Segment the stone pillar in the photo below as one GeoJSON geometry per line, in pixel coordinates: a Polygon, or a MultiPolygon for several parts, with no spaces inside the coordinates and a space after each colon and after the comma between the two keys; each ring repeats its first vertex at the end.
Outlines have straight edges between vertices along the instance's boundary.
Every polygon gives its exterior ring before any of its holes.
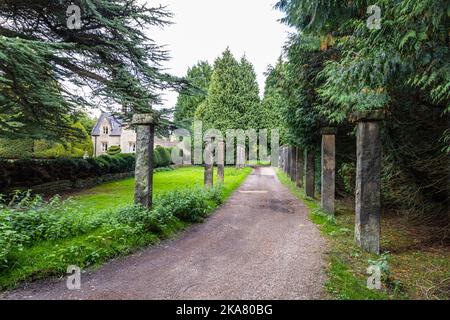
{"type": "Polygon", "coordinates": [[[236,155],[237,159],[236,164],[236,168],[240,169],[245,167],[246,162],[245,159],[245,145],[243,145],[237,144],[237,148],[236,155]]]}
{"type": "Polygon", "coordinates": [[[381,151],[380,128],[380,122],[383,118],[383,112],[357,112],[356,117],[358,122],[357,131],[357,157],[356,180],[356,196],[355,239],[356,243],[363,249],[369,252],[376,253],[380,253],[380,236],[381,230],[380,226],[381,206],[380,196],[381,180],[381,151]]]}
{"type": "Polygon", "coordinates": [[[296,186],[300,188],[303,186],[304,170],[304,152],[302,148],[298,147],[297,150],[297,155],[296,160],[297,158],[296,169],[297,173],[296,178],[296,186]]]}
{"type": "Polygon", "coordinates": [[[135,114],[132,119],[132,123],[136,128],[136,154],[135,177],[135,204],[141,205],[147,208],[152,208],[153,170],[153,160],[154,138],[154,120],[152,114],[135,114]]]}
{"type": "Polygon", "coordinates": [[[218,148],[217,153],[217,169],[218,167],[217,175],[217,179],[218,183],[223,183],[224,181],[224,170],[225,150],[225,143],[223,142],[219,142],[217,148],[218,148]]]}
{"type": "Polygon", "coordinates": [[[291,181],[295,182],[296,181],[296,177],[297,171],[296,172],[297,162],[297,147],[293,146],[292,145],[292,149],[291,170],[291,181]]]}
{"type": "Polygon", "coordinates": [[[278,163],[278,168],[282,168],[283,167],[282,158],[283,152],[283,148],[282,146],[279,150],[278,158],[279,156],[278,163]]]}
{"type": "Polygon", "coordinates": [[[330,214],[334,215],[335,209],[335,166],[336,168],[335,159],[335,142],[336,128],[330,127],[326,127],[321,130],[322,137],[321,150],[321,205],[322,209],[330,214]]]}
{"type": "Polygon", "coordinates": [[[314,154],[313,150],[309,149],[307,151],[306,162],[306,166],[305,187],[305,192],[306,196],[313,198],[315,193],[315,186],[314,165],[314,154]]]}
{"type": "Polygon", "coordinates": [[[286,176],[288,174],[289,166],[289,146],[286,146],[285,151],[285,172],[286,176]]]}
{"type": "Polygon", "coordinates": [[[287,149],[287,169],[286,173],[288,177],[290,177],[291,165],[291,161],[292,155],[291,146],[288,146],[287,149]]]}
{"type": "Polygon", "coordinates": [[[209,188],[211,188],[213,185],[214,164],[214,156],[210,145],[205,148],[204,157],[204,163],[205,161],[204,168],[204,187],[209,188]]]}

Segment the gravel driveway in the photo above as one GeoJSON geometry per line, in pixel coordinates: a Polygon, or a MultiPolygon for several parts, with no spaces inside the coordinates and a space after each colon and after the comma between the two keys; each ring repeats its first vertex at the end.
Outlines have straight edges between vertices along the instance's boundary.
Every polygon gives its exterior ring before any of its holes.
{"type": "Polygon", "coordinates": [[[255,170],[225,204],[203,223],[192,226],[182,233],[174,240],[167,240],[157,246],[149,247],[130,256],[111,261],[96,271],[82,273],[82,290],[76,291],[66,289],[65,278],[44,280],[32,283],[7,294],[2,298],[13,299],[321,299],[323,292],[323,285],[325,280],[323,254],[326,249],[326,245],[317,228],[307,217],[307,210],[302,202],[298,201],[278,180],[272,168],[262,167],[255,170]]]}

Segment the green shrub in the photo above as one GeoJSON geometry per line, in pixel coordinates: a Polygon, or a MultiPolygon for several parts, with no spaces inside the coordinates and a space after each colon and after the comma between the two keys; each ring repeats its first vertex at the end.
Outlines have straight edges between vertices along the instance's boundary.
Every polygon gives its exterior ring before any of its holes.
{"type": "Polygon", "coordinates": [[[149,210],[145,208],[138,206],[132,206],[120,209],[116,214],[118,223],[125,224],[131,226],[140,226],[146,231],[157,233],[160,233],[162,230],[173,217],[173,215],[169,213],[167,214],[162,214],[156,210],[149,210]]]}
{"type": "Polygon", "coordinates": [[[160,167],[163,167],[161,158],[159,153],[155,151],[153,153],[153,159],[154,167],[156,168],[160,167]]]}
{"type": "MultiPolygon", "coordinates": [[[[101,176],[107,174],[125,173],[134,171],[135,163],[135,154],[118,154],[113,156],[107,155],[103,155],[96,158],[74,158],[56,157],[56,159],[21,159],[12,161],[3,159],[0,159],[0,192],[8,192],[12,189],[28,189],[33,186],[60,180],[69,180],[73,181],[101,176]]],[[[168,162],[169,153],[168,149],[160,148],[156,148],[159,150],[154,152],[155,156],[155,169],[162,167],[166,168],[170,163],[170,159],[168,162]],[[161,157],[164,157],[164,161],[160,161],[161,157]]],[[[62,145],[56,143],[52,150],[60,150],[52,155],[62,155],[67,152],[62,145]]],[[[45,143],[40,141],[41,146],[45,148],[45,143]]]]}
{"type": "MultiPolygon", "coordinates": [[[[209,190],[199,189],[177,190],[157,197],[153,209],[149,210],[139,206],[130,206],[94,214],[80,211],[74,204],[69,201],[62,202],[58,196],[46,203],[40,196],[33,196],[29,193],[16,193],[10,202],[4,203],[0,202],[0,270],[13,266],[14,253],[24,248],[33,246],[43,241],[55,241],[63,239],[73,238],[101,230],[108,230],[108,234],[116,234],[124,237],[149,233],[161,234],[166,227],[175,221],[200,222],[216,206],[220,203],[221,188],[213,188],[209,190]]],[[[81,248],[64,248],[60,258],[65,261],[81,248]]],[[[90,255],[84,259],[95,259],[90,255]]]]}
{"type": "Polygon", "coordinates": [[[101,214],[92,216],[82,213],[73,205],[69,202],[63,203],[59,197],[55,197],[47,203],[39,196],[31,196],[30,192],[24,193],[17,192],[8,204],[0,204],[0,242],[1,246],[0,255],[0,266],[4,266],[8,260],[9,253],[40,241],[63,239],[80,235],[93,230],[106,223],[109,219],[108,214],[101,214]]]}
{"type": "Polygon", "coordinates": [[[158,215],[163,216],[170,214],[183,221],[190,222],[198,222],[202,221],[212,207],[220,204],[220,195],[217,198],[217,194],[220,193],[220,189],[216,188],[208,190],[203,189],[185,190],[178,190],[167,193],[157,200],[154,210],[156,211],[158,215]]]}
{"type": "Polygon", "coordinates": [[[159,161],[158,163],[158,167],[163,167],[168,166],[172,163],[171,158],[171,153],[169,149],[168,148],[164,148],[160,146],[157,146],[154,151],[155,154],[157,154],[156,158],[157,157],[159,161]]]}
{"type": "Polygon", "coordinates": [[[340,167],[338,171],[338,176],[342,179],[344,190],[349,194],[354,194],[355,190],[356,181],[355,176],[356,178],[356,169],[355,164],[351,163],[343,163],[340,167]]]}
{"type": "Polygon", "coordinates": [[[14,159],[25,158],[31,158],[33,151],[33,140],[29,139],[0,139],[0,158],[14,159]]]}
{"type": "Polygon", "coordinates": [[[118,146],[112,146],[108,148],[107,153],[108,155],[112,156],[117,155],[121,153],[121,148],[118,146]]]}

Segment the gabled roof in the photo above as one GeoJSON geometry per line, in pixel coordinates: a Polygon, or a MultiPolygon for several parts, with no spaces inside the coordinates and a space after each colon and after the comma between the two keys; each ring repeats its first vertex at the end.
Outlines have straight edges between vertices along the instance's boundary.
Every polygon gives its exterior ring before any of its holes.
{"type": "Polygon", "coordinates": [[[101,126],[106,118],[111,128],[111,132],[108,134],[111,136],[121,136],[122,132],[122,122],[118,119],[114,117],[111,113],[103,112],[100,116],[97,122],[91,132],[92,137],[93,136],[100,136],[101,132],[101,126]]]}

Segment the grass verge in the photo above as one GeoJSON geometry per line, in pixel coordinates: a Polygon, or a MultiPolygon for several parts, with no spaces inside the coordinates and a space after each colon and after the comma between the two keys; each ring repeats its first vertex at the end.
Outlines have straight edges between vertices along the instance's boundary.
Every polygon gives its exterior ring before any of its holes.
{"type": "Polygon", "coordinates": [[[202,192],[203,171],[202,167],[190,167],[155,173],[155,191],[156,197],[154,209],[150,211],[133,207],[132,202],[134,183],[131,179],[104,184],[77,194],[71,201],[52,207],[46,206],[41,211],[39,207],[18,211],[23,217],[15,220],[17,228],[1,229],[6,226],[7,219],[0,219],[1,235],[11,235],[14,230],[20,236],[24,243],[14,247],[8,255],[7,265],[0,270],[0,289],[4,290],[15,286],[20,282],[34,280],[45,277],[65,274],[68,265],[76,265],[82,268],[97,267],[112,258],[127,255],[140,248],[174,236],[193,222],[199,222],[230,196],[235,189],[243,182],[252,169],[246,168],[239,170],[232,168],[225,168],[225,182],[219,189],[208,192],[202,192]],[[39,234],[31,224],[37,222],[42,230],[39,234]],[[96,224],[93,228],[91,221],[96,224]],[[18,232],[17,225],[22,232],[18,232]]]}
{"type": "Polygon", "coordinates": [[[448,248],[440,246],[426,246],[414,245],[417,240],[414,233],[406,226],[404,222],[395,217],[387,216],[382,218],[382,241],[383,255],[370,254],[363,251],[354,243],[354,211],[348,203],[337,201],[335,217],[330,217],[320,210],[318,200],[306,197],[303,190],[298,188],[282,171],[278,170],[277,175],[279,179],[298,199],[302,200],[309,209],[311,220],[319,226],[321,233],[328,239],[329,249],[326,256],[328,266],[327,271],[328,279],[326,283],[326,289],[330,298],[339,299],[361,300],[402,299],[450,299],[450,253],[448,248]],[[366,272],[370,264],[383,265],[382,286],[381,290],[368,290],[366,283],[369,276],[366,272]]]}

